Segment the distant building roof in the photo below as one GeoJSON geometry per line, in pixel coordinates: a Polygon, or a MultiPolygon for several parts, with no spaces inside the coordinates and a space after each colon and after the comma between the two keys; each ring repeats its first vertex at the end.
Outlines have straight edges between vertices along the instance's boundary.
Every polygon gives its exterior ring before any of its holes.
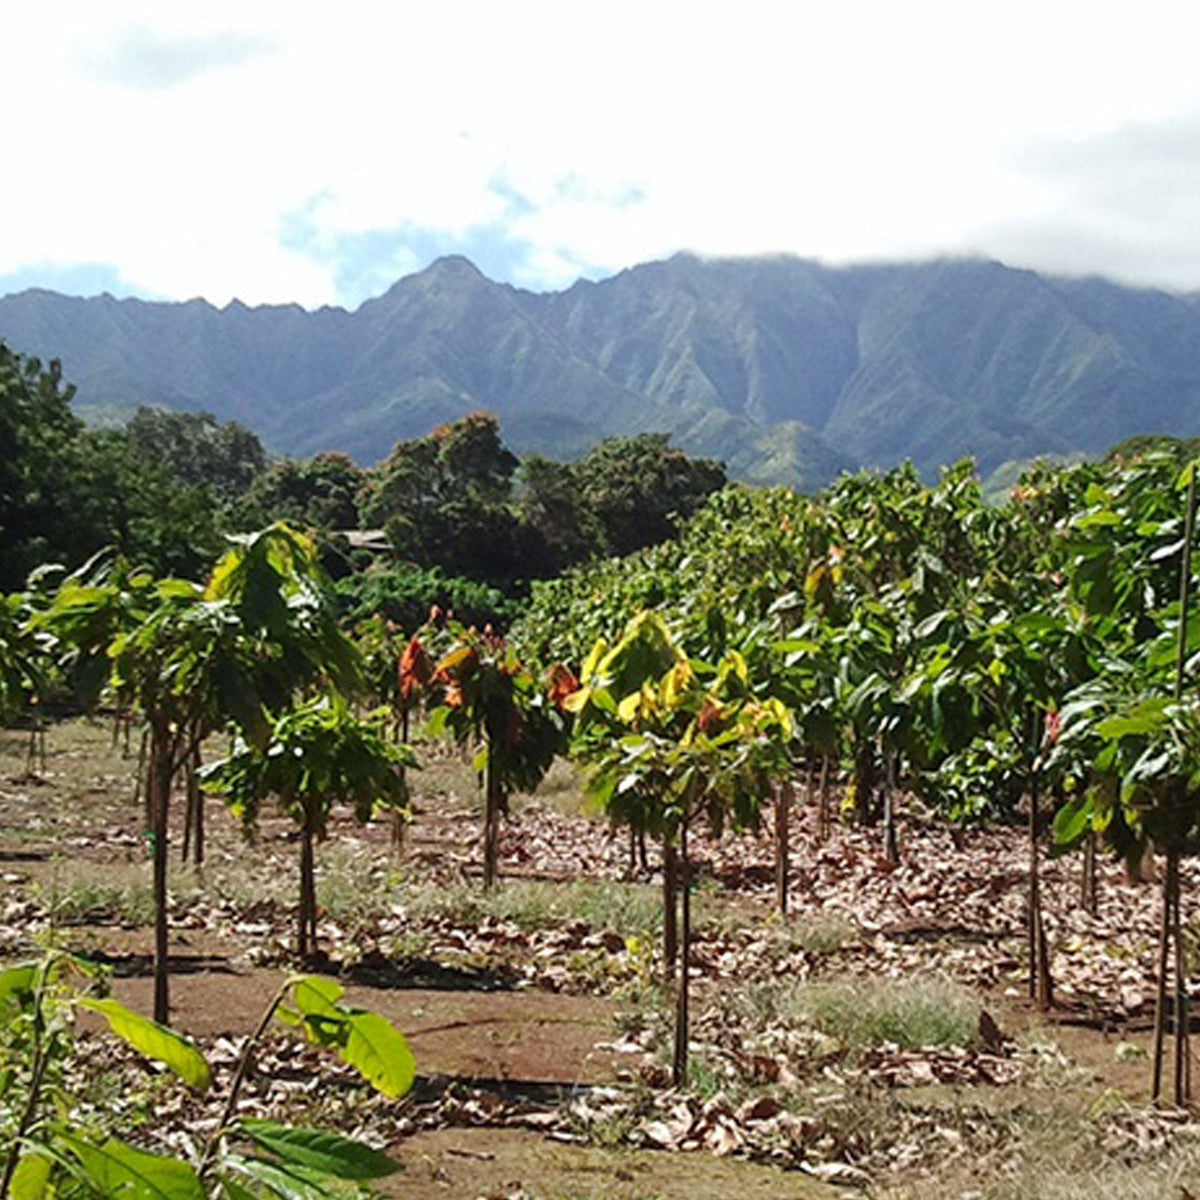
{"type": "Polygon", "coordinates": [[[344,537],[352,548],[374,551],[391,551],[393,547],[384,530],[380,529],[354,530],[335,530],[331,531],[335,536],[344,537]]]}

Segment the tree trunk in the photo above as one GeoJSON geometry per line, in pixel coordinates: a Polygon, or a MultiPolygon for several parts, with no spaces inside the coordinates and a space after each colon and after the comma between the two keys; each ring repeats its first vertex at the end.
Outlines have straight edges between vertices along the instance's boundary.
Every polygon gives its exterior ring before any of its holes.
{"type": "Polygon", "coordinates": [[[1028,903],[1029,994],[1040,1010],[1047,1011],[1053,1003],[1052,977],[1050,971],[1048,946],[1045,933],[1041,899],[1038,838],[1039,811],[1038,780],[1035,771],[1030,781],[1028,834],[1029,838],[1028,903]]]}
{"type": "Polygon", "coordinates": [[[205,795],[199,784],[199,773],[201,766],[201,750],[198,742],[193,748],[189,777],[189,787],[195,790],[196,798],[195,804],[194,851],[193,862],[198,867],[202,867],[205,860],[205,795]]]}
{"type": "Polygon", "coordinates": [[[1175,982],[1174,1017],[1175,1028],[1174,1057],[1174,1098],[1176,1106],[1184,1108],[1190,1101],[1189,1010],[1186,980],[1186,955],[1181,918],[1181,884],[1178,855],[1176,854],[1174,876],[1172,883],[1172,932],[1175,982]]]}
{"type": "MultiPolygon", "coordinates": [[[[409,814],[395,809],[392,814],[390,843],[393,855],[398,859],[403,855],[409,814]]],[[[401,709],[399,724],[399,741],[407,746],[410,729],[410,714],[406,704],[401,709]]],[[[405,783],[405,795],[407,798],[407,767],[401,763],[399,770],[405,783]]]]}
{"type": "Polygon", "coordinates": [[[690,941],[691,930],[690,909],[690,868],[687,845],[687,819],[686,814],[681,823],[678,861],[681,902],[679,969],[677,975],[677,982],[672,1083],[674,1087],[681,1088],[686,1085],[688,1072],[690,941]]]}
{"type": "Polygon", "coordinates": [[[1186,989],[1186,957],[1181,918],[1180,850],[1172,847],[1167,849],[1161,895],[1162,899],[1153,1052],[1152,1098],[1156,1103],[1161,1097],[1168,1008],[1172,1009],[1174,1029],[1173,1088],[1174,1103],[1181,1108],[1190,1102],[1189,1007],[1186,989]],[[1174,958],[1173,1005],[1168,999],[1172,954],[1174,958]]]}
{"type": "Polygon", "coordinates": [[[483,882],[485,890],[491,891],[498,883],[498,865],[501,815],[503,810],[503,794],[495,771],[491,754],[489,754],[485,771],[484,861],[483,882]]]}
{"type": "Polygon", "coordinates": [[[863,739],[858,745],[855,756],[854,797],[855,820],[860,827],[873,826],[879,821],[875,801],[875,788],[876,766],[874,747],[869,739],[863,739]]]}
{"type": "Polygon", "coordinates": [[[895,796],[895,751],[890,749],[886,752],[883,788],[884,852],[886,861],[891,864],[898,864],[900,860],[894,808],[895,796]]]}
{"type": "Polygon", "coordinates": [[[153,815],[150,788],[147,783],[148,775],[149,729],[143,729],[139,742],[133,801],[135,806],[140,802],[144,805],[143,815],[145,828],[148,833],[152,833],[153,825],[153,815]]]}
{"type": "Polygon", "coordinates": [[[316,950],[316,909],[315,886],[314,837],[311,817],[306,811],[303,819],[300,854],[300,891],[297,930],[297,954],[302,962],[308,961],[316,950]]]}
{"type": "Polygon", "coordinates": [[[777,784],[775,799],[775,851],[776,898],[780,914],[786,917],[788,911],[790,862],[790,849],[789,826],[793,795],[791,781],[783,781],[777,784]]]}
{"type": "Polygon", "coordinates": [[[1081,903],[1086,912],[1094,918],[1098,915],[1098,887],[1096,845],[1096,835],[1094,830],[1089,830],[1084,845],[1084,851],[1081,884],[1081,903]]]}
{"type": "Polygon", "coordinates": [[[669,836],[664,834],[662,852],[662,883],[664,980],[669,984],[673,978],[678,954],[678,931],[676,902],[677,862],[676,846],[669,836]]]}
{"type": "Polygon", "coordinates": [[[155,916],[153,973],[154,977],[154,1020],[162,1024],[169,1024],[168,896],[167,891],[170,789],[173,773],[173,742],[168,728],[151,728],[145,787],[150,819],[149,825],[153,864],[153,897],[155,916]]]}
{"type": "Polygon", "coordinates": [[[820,782],[818,829],[818,837],[821,842],[827,841],[831,826],[829,774],[830,755],[824,752],[822,759],[820,782]]]}

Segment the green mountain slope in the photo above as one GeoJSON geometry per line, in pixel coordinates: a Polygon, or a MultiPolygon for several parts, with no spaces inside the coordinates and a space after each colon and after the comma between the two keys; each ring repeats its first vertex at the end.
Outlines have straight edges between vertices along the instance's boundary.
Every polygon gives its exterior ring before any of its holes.
{"type": "Polygon", "coordinates": [[[569,457],[611,434],[665,429],[686,449],[722,458],[738,478],[815,487],[846,467],[912,460],[927,473],[967,452],[977,456],[982,470],[1041,453],[1095,452],[1134,432],[1200,433],[1200,300],[1122,287],[1100,280],[1058,280],[975,260],[833,268],[790,257],[711,260],[679,255],[555,293],[535,294],[492,282],[463,257],[442,259],[355,310],[165,304],[101,297],[83,300],[35,290],[0,298],[0,337],[22,352],[61,358],[85,408],[107,414],[141,403],[200,408],[247,423],[276,449],[300,454],[339,448],[368,463],[384,456],[393,443],[477,407],[494,411],[513,448],[569,457]]]}

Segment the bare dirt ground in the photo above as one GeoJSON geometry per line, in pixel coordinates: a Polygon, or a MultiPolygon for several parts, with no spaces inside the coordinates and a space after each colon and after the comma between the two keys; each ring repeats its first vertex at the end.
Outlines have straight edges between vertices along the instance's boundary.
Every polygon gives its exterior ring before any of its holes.
{"type": "MultiPolygon", "coordinates": [[[[578,812],[574,776],[557,768],[540,797],[516,805],[505,839],[504,886],[490,899],[478,891],[476,780],[457,756],[429,747],[415,782],[417,815],[398,853],[385,824],[363,830],[339,817],[318,853],[323,971],[338,976],[351,1001],[384,1014],[406,1033],[418,1063],[419,1084],[407,1101],[351,1109],[355,1129],[390,1145],[404,1169],[384,1183],[390,1196],[548,1200],[829,1196],[856,1187],[878,1196],[1016,1200],[1029,1196],[1184,1196],[1195,1183],[1200,1129],[1185,1116],[1146,1111],[1156,895],[1105,866],[1099,915],[1080,910],[1077,863],[1064,859],[1045,867],[1057,989],[1055,1010],[1037,1014],[1024,997],[1022,849],[1015,831],[958,839],[932,822],[908,821],[901,866],[884,863],[872,833],[844,830],[819,843],[809,811],[795,815],[794,911],[784,922],[771,909],[771,848],[763,837],[729,838],[700,847],[691,1093],[671,1093],[663,1077],[667,1002],[658,990],[656,872],[630,874],[626,841],[578,812]],[[844,1014],[935,979],[986,1012],[998,1038],[977,1031],[948,1049],[908,1049],[890,1040],[846,1050],[845,1033],[822,1028],[810,1008],[821,989],[849,988],[837,1002],[844,1014]]],[[[125,756],[104,722],[73,722],[50,731],[45,762],[26,770],[24,734],[0,731],[0,954],[13,959],[49,938],[111,965],[115,995],[143,1012],[150,1008],[149,863],[134,788],[136,746],[125,756]]],[[[204,867],[178,864],[172,886],[173,1023],[220,1056],[252,1027],[289,969],[296,847],[288,822],[270,815],[251,846],[219,801],[208,801],[204,867]]],[[[295,1103],[296,1078],[281,1084],[263,1067],[259,1103],[295,1103]]]]}

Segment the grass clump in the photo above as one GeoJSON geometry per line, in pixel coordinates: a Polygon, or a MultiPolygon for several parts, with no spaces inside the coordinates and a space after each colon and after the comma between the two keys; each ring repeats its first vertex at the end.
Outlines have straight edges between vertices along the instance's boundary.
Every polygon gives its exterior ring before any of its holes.
{"type": "Polygon", "coordinates": [[[153,925],[154,907],[152,888],[143,871],[133,868],[126,872],[111,867],[106,870],[107,878],[99,878],[86,871],[75,872],[68,881],[56,871],[50,879],[38,887],[41,901],[52,923],[58,925],[118,923],[134,927],[153,925]]]}
{"type": "Polygon", "coordinates": [[[786,936],[790,947],[815,957],[822,958],[832,956],[858,939],[859,932],[849,919],[836,913],[824,913],[819,911],[787,923],[786,936]]]}
{"type": "Polygon", "coordinates": [[[977,1033],[981,1005],[970,992],[943,979],[919,980],[857,979],[811,984],[798,992],[797,1000],[810,1024],[851,1050],[889,1044],[908,1049],[965,1046],[977,1033]]]}
{"type": "Polygon", "coordinates": [[[661,904],[656,888],[607,880],[558,883],[536,880],[515,880],[488,894],[468,884],[437,888],[414,888],[400,897],[412,916],[448,919],[465,924],[477,924],[485,918],[510,923],[528,932],[581,922],[596,931],[610,930],[624,936],[653,937],[661,921],[661,904]]]}

